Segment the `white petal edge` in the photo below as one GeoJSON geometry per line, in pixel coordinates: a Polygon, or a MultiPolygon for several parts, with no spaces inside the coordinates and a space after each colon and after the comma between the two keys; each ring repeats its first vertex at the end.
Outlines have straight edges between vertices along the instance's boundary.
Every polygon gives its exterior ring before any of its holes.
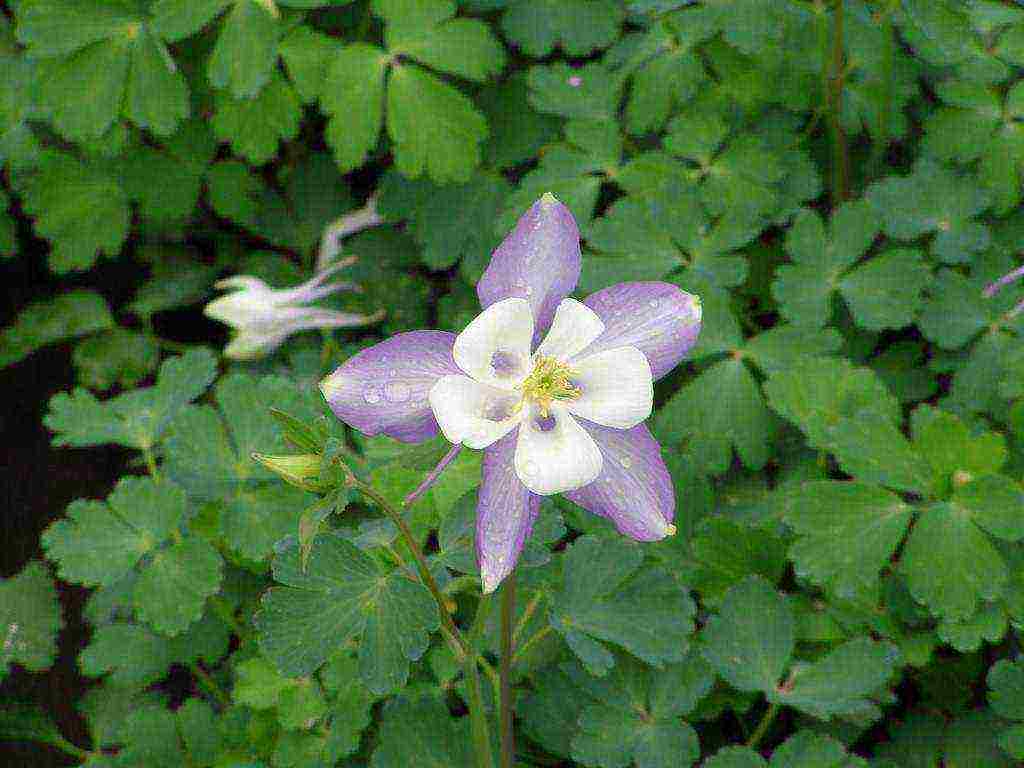
{"type": "Polygon", "coordinates": [[[491,305],[475,318],[457,337],[454,343],[453,354],[456,365],[476,381],[504,389],[511,389],[529,374],[530,352],[534,327],[534,321],[530,303],[523,298],[509,298],[491,305]],[[516,375],[499,377],[493,366],[494,355],[499,352],[509,355],[516,361],[518,368],[516,375]]]}
{"type": "Polygon", "coordinates": [[[600,474],[603,464],[602,454],[594,440],[576,421],[563,406],[553,405],[550,412],[554,420],[554,427],[545,432],[537,426],[536,411],[524,418],[519,430],[514,461],[516,473],[522,483],[531,491],[539,495],[549,495],[574,490],[590,483],[600,474]]]}
{"type": "Polygon", "coordinates": [[[504,390],[479,383],[466,376],[448,375],[440,378],[431,388],[428,399],[439,426],[446,439],[453,444],[461,443],[471,449],[482,449],[502,438],[520,422],[523,412],[510,413],[518,398],[504,390]],[[497,420],[486,416],[503,410],[509,414],[505,419],[497,420]]]}
{"type": "Polygon", "coordinates": [[[581,396],[566,406],[573,414],[601,425],[621,429],[632,428],[650,416],[653,408],[653,378],[650,365],[645,355],[636,347],[626,346],[597,353],[571,362],[575,374],[572,381],[582,390],[581,396]]]}
{"type": "Polygon", "coordinates": [[[585,349],[605,331],[605,324],[593,309],[574,299],[568,298],[561,301],[557,308],[549,331],[537,349],[534,355],[554,357],[564,362],[585,349]]]}

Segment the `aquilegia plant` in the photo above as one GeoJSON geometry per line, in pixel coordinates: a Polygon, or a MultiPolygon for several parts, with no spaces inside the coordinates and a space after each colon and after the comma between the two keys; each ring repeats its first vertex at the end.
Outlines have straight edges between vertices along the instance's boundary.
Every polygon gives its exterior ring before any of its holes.
{"type": "Polygon", "coordinates": [[[441,432],[455,446],[445,459],[449,462],[462,446],[485,451],[476,522],[476,546],[484,593],[492,592],[513,569],[537,516],[542,496],[563,493],[580,506],[615,523],[619,531],[641,541],[654,541],[673,533],[674,492],[657,443],[643,422],[652,412],[653,382],[676,366],[695,342],[701,327],[700,299],[662,281],[622,283],[594,293],[583,302],[566,297],[575,287],[581,270],[580,234],[570,211],[548,192],[526,212],[496,251],[476,290],[484,310],[459,335],[431,330],[401,333],[350,358],[320,385],[336,416],[367,435],[385,434],[405,442],[421,442],[441,432]]]}

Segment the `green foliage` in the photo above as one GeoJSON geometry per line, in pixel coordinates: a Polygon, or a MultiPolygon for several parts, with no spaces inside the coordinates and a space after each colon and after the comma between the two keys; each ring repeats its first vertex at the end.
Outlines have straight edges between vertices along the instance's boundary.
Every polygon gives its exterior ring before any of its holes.
{"type": "Polygon", "coordinates": [[[13,663],[32,671],[42,671],[53,663],[56,653],[56,636],[63,624],[61,612],[53,582],[43,565],[37,562],[31,562],[19,574],[0,581],[0,633],[4,637],[0,648],[0,678],[6,675],[13,663]]]}
{"type": "Polygon", "coordinates": [[[0,265],[17,289],[50,286],[9,306],[0,359],[12,381],[25,381],[38,349],[65,358],[72,383],[31,381],[50,400],[42,419],[58,452],[44,461],[11,438],[14,461],[42,461],[59,483],[62,450],[97,449],[91,490],[40,520],[42,562],[16,563],[0,584],[0,739],[39,742],[90,768],[392,768],[425,765],[483,768],[473,744],[487,731],[498,746],[501,592],[481,595],[475,543],[481,452],[465,450],[417,501],[403,502],[449,449],[442,437],[415,446],[345,428],[326,407],[316,383],[359,351],[397,332],[434,327],[457,334],[480,312],[476,289],[493,251],[528,207],[549,191],[570,208],[581,231],[582,271],[575,299],[625,281],[665,281],[701,297],[703,329],[687,360],[657,383],[651,426],[675,488],[674,536],[639,544],[566,499],[544,499],[518,563],[511,666],[518,766],[785,768],[1004,767],[1024,761],[1024,673],[1017,643],[1024,619],[1024,280],[987,293],[985,287],[1019,267],[1024,245],[1024,8],[998,0],[15,0],[0,21],[0,265]],[[200,318],[220,279],[250,274],[279,289],[304,283],[333,259],[346,260],[333,279],[353,286],[317,301],[325,309],[384,317],[372,326],[304,332],[263,358],[239,363],[213,354],[224,330],[200,318]],[[6,695],[34,690],[59,650],[89,679],[74,744],[60,733],[69,722],[6,695]],[[60,637],[65,586],[89,590],[67,638],[60,637]],[[473,661],[482,683],[482,720],[475,699],[473,661]]]}

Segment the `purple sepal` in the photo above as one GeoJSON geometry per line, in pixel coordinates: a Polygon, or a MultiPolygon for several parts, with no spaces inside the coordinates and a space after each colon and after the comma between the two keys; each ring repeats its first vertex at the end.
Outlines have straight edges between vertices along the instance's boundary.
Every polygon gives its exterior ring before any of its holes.
{"type": "Polygon", "coordinates": [[[584,304],[594,311],[605,324],[605,332],[587,348],[576,356],[578,360],[598,352],[624,346],[635,346],[645,354],[651,367],[655,380],[670,372],[686,355],[696,342],[702,326],[700,300],[668,282],[625,282],[595,292],[585,299],[584,304]]]}
{"type": "Polygon", "coordinates": [[[426,330],[401,333],[354,355],[321,382],[320,388],[331,409],[339,419],[369,436],[384,434],[404,442],[418,443],[438,435],[439,429],[428,400],[429,390],[441,376],[462,374],[451,357],[455,335],[448,332],[426,330]]]}
{"type": "Polygon", "coordinates": [[[479,490],[476,529],[476,547],[484,593],[491,593],[514,568],[539,512],[541,497],[530,492],[521,482],[515,472],[514,461],[518,430],[514,431],[484,450],[482,468],[482,482],[479,490]]]}
{"type": "Polygon", "coordinates": [[[483,309],[500,300],[515,297],[524,298],[530,301],[535,321],[533,344],[537,345],[549,328],[557,306],[576,286],[581,271],[581,256],[578,227],[569,209],[548,193],[532,205],[518,221],[515,227],[493,253],[491,261],[477,285],[477,292],[483,309]]]}
{"type": "Polygon", "coordinates": [[[612,521],[619,532],[641,541],[657,541],[675,532],[671,524],[675,509],[675,498],[671,477],[661,455],[660,446],[643,423],[626,431],[610,428],[580,420],[580,424],[591,434],[601,451],[604,459],[601,473],[591,484],[565,494],[567,498],[587,510],[612,521]]]}

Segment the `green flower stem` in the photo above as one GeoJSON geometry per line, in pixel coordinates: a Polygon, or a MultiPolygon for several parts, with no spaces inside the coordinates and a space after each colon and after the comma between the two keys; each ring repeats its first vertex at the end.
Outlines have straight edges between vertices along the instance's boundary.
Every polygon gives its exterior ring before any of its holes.
{"type": "Polygon", "coordinates": [[[513,658],[513,663],[526,653],[528,649],[543,639],[552,631],[552,627],[548,624],[539,630],[521,645],[516,648],[513,658]]]}
{"type": "Polygon", "coordinates": [[[503,582],[501,609],[500,690],[501,705],[500,712],[501,736],[501,768],[513,768],[515,752],[513,726],[513,696],[511,674],[513,655],[513,641],[512,632],[515,615],[515,570],[503,582]]]}
{"type": "Polygon", "coordinates": [[[538,592],[530,601],[527,605],[522,616],[517,623],[513,633],[513,643],[518,642],[521,635],[527,624],[535,612],[543,596],[543,592],[538,592]]]}
{"type": "Polygon", "coordinates": [[[493,758],[490,741],[490,736],[483,699],[476,656],[466,655],[464,662],[464,672],[466,677],[468,701],[477,768],[493,768],[493,758]]]}
{"type": "Polygon", "coordinates": [[[189,664],[189,669],[204,690],[216,699],[222,705],[226,707],[230,705],[231,701],[230,697],[203,668],[194,662],[189,664]]]}
{"type": "Polygon", "coordinates": [[[843,0],[835,0],[834,7],[831,46],[831,57],[826,57],[828,113],[833,156],[832,167],[832,202],[834,207],[848,198],[848,159],[845,133],[841,124],[842,94],[844,83],[843,8],[843,0]]]}
{"type": "Polygon", "coordinates": [[[746,743],[748,747],[755,749],[772,725],[780,710],[779,704],[771,704],[765,713],[755,730],[746,743]]]}
{"type": "Polygon", "coordinates": [[[884,155],[889,143],[895,85],[894,74],[896,47],[896,40],[893,25],[893,18],[897,0],[888,0],[885,9],[878,14],[882,35],[881,75],[883,88],[875,139],[872,149],[872,160],[874,165],[880,169],[884,160],[884,155]]]}
{"type": "Polygon", "coordinates": [[[465,639],[454,622],[448,600],[443,595],[430,571],[422,551],[406,522],[394,507],[374,488],[358,479],[344,463],[339,462],[345,475],[346,486],[358,491],[378,505],[397,527],[414,559],[421,579],[431,593],[437,604],[444,634],[457,658],[463,663],[466,677],[468,702],[477,764],[477,768],[493,768],[490,736],[483,701],[475,650],[465,639]]]}
{"type": "Polygon", "coordinates": [[[149,475],[155,480],[159,480],[159,472],[154,454],[152,450],[148,448],[143,450],[143,455],[149,475]]]}
{"type": "Polygon", "coordinates": [[[69,741],[60,734],[53,734],[43,742],[59,749],[69,755],[84,761],[98,754],[84,749],[69,741]]]}
{"type": "Polygon", "coordinates": [[[442,593],[436,581],[430,572],[424,555],[416,540],[404,519],[376,489],[358,479],[346,465],[342,464],[346,477],[346,485],[350,488],[358,491],[376,503],[388,516],[398,529],[414,558],[419,576],[432,595],[438,606],[442,623],[447,633],[456,642],[458,647],[453,649],[461,661],[466,655],[473,656],[472,651],[455,624],[449,607],[449,603],[442,593]]]}

